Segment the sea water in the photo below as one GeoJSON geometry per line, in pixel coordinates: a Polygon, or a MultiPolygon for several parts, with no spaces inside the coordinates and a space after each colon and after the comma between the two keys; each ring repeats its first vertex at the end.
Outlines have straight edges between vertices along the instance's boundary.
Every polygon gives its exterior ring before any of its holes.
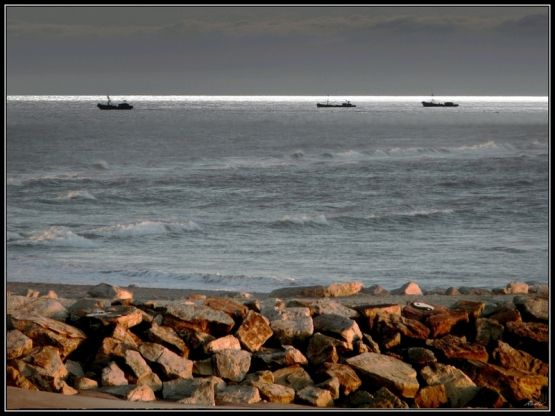
{"type": "Polygon", "coordinates": [[[237,290],[267,292],[282,286],[309,285],[358,280],[366,286],[377,284],[391,290],[408,281],[417,281],[422,288],[446,288],[451,286],[500,287],[512,280],[548,282],[549,275],[549,117],[547,97],[447,97],[461,105],[455,108],[423,108],[418,97],[330,97],[334,100],[350,99],[356,108],[317,108],[315,103],[328,97],[111,97],[114,103],[125,99],[135,107],[130,111],[100,111],[96,106],[105,96],[8,97],[6,119],[6,280],[84,284],[108,283],[125,286],[237,290]]]}

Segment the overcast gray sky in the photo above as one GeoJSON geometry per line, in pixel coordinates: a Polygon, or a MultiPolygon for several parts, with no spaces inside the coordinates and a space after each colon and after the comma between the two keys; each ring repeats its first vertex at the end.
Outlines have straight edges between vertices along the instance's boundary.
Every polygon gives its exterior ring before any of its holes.
{"type": "Polygon", "coordinates": [[[6,6],[7,94],[162,94],[191,95],[425,95],[433,91],[438,95],[548,95],[549,67],[549,34],[550,10],[548,6],[382,7],[367,6],[305,7],[180,7],[174,6],[66,7],[6,6]]]}

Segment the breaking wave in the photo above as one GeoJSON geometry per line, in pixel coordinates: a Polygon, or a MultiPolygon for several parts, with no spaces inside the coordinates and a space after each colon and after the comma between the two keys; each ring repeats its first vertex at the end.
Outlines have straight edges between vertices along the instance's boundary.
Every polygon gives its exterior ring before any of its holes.
{"type": "Polygon", "coordinates": [[[282,218],[273,225],[285,225],[304,226],[309,225],[326,226],[330,224],[324,214],[310,215],[302,214],[300,215],[287,215],[282,218]]]}
{"type": "Polygon", "coordinates": [[[124,238],[157,235],[174,234],[201,230],[201,227],[195,222],[190,220],[186,222],[174,222],[152,221],[144,221],[126,224],[118,224],[110,226],[100,227],[90,231],[86,232],[86,235],[111,238],[124,238]]]}
{"type": "Polygon", "coordinates": [[[96,200],[96,197],[95,197],[90,193],[86,190],[78,190],[74,191],[70,191],[66,194],[61,197],[60,198],[60,199],[67,200],[82,199],[87,200],[96,200]]]}
{"type": "Polygon", "coordinates": [[[85,248],[95,247],[96,243],[88,239],[73,232],[66,227],[60,226],[53,226],[40,231],[32,235],[26,239],[20,239],[13,242],[13,244],[20,245],[42,245],[66,247],[85,248]]]}

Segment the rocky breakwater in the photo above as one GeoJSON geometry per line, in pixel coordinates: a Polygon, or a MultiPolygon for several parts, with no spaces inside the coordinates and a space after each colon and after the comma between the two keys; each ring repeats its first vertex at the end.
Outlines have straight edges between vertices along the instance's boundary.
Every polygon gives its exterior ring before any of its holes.
{"type": "Polygon", "coordinates": [[[385,290],[370,289],[374,294],[361,297],[362,284],[356,282],[329,286],[280,289],[261,299],[192,295],[176,301],[136,300],[130,291],[103,284],[92,289],[88,297],[77,301],[59,299],[51,292],[43,297],[31,292],[26,296],[8,295],[7,384],[24,389],[76,394],[83,390],[94,389],[131,401],[167,400],[201,407],[222,405],[242,406],[261,402],[326,407],[361,408],[506,408],[546,407],[548,379],[548,306],[546,293],[530,293],[521,286],[509,285],[503,289],[508,298],[501,302],[456,300],[449,306],[424,303],[426,296],[413,281],[394,292],[409,298],[403,303],[382,302],[385,290]]]}

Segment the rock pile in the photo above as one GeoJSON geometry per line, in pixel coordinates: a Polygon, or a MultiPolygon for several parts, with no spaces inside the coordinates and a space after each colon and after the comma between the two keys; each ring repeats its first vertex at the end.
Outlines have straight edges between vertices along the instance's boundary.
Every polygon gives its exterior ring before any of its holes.
{"type": "MultiPolygon", "coordinates": [[[[363,285],[357,284],[281,289],[278,294],[288,296],[288,300],[271,297],[259,300],[196,295],[179,301],[135,301],[130,292],[103,284],[91,291],[88,298],[63,305],[52,292],[46,297],[10,295],[8,308],[7,359],[7,384],[25,389],[77,394],[80,390],[95,389],[132,401],[169,400],[197,406],[240,405],[262,402],[348,408],[492,408],[525,407],[546,402],[548,379],[548,306],[546,296],[525,293],[522,286],[512,285],[508,291],[516,294],[512,302],[495,304],[460,300],[449,307],[411,302],[405,304],[349,304],[349,296],[360,291],[363,285]]],[[[399,289],[397,293],[422,294],[417,285],[413,281],[399,289]]]]}

